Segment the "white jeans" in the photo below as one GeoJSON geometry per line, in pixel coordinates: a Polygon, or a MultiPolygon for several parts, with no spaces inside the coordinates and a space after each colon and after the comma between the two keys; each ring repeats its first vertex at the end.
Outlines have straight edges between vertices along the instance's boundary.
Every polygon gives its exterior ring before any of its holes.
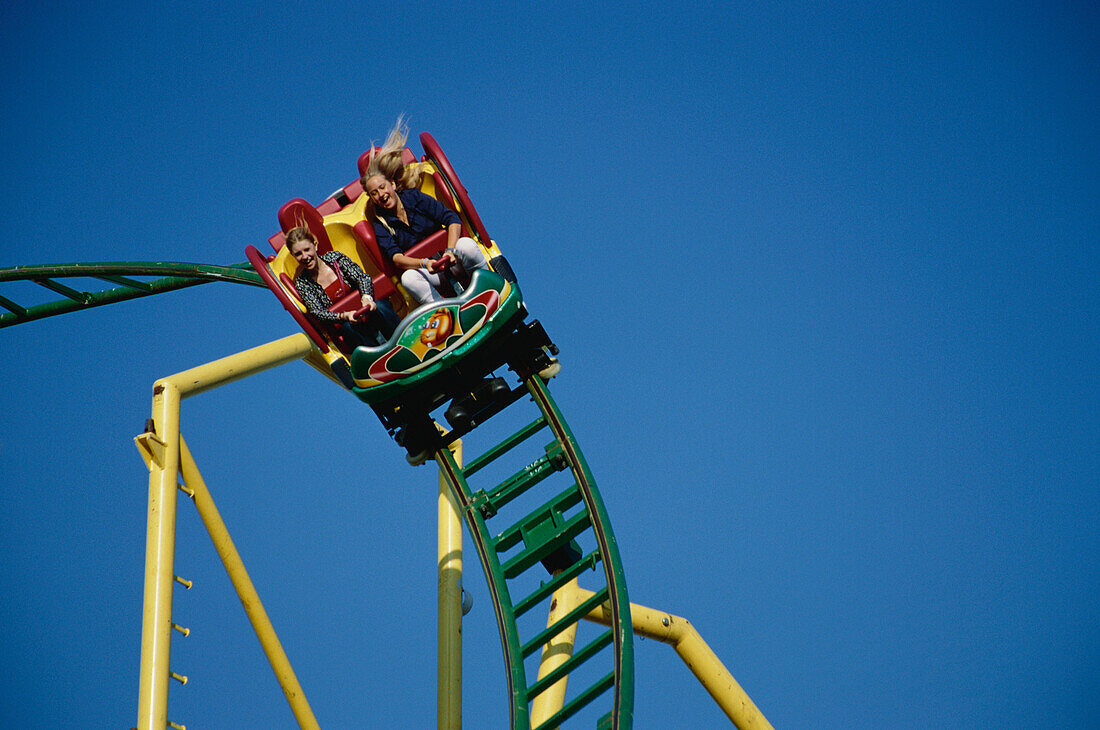
{"type": "MultiPolygon", "coordinates": [[[[438,301],[443,298],[438,289],[440,282],[440,275],[436,273],[431,273],[421,268],[404,270],[400,279],[401,283],[419,304],[438,301]]],[[[458,239],[453,250],[458,263],[468,274],[474,270],[487,268],[487,261],[474,239],[463,237],[458,239]]],[[[460,277],[462,273],[458,266],[450,268],[451,273],[460,277]]]]}

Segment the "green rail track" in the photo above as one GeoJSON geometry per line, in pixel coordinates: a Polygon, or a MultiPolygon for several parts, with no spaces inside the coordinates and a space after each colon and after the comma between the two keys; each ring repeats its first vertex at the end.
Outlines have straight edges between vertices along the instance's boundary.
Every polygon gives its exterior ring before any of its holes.
{"type": "Polygon", "coordinates": [[[264,287],[263,281],[248,263],[223,266],[176,262],[108,262],[35,265],[20,266],[0,269],[0,282],[29,281],[59,297],[48,302],[24,306],[0,294],[0,307],[9,311],[0,313],[0,328],[11,326],[52,316],[218,281],[264,287]],[[76,278],[97,280],[116,286],[89,291],[64,284],[57,280],[76,278]],[[145,281],[132,277],[160,277],[145,281]]]}
{"type": "MultiPolygon", "coordinates": [[[[530,702],[562,678],[569,677],[569,693],[561,709],[533,730],[555,728],[604,697],[596,712],[596,728],[626,730],[632,726],[633,698],[633,639],[628,598],[620,556],[601,497],[581,451],[542,379],[531,373],[522,382],[538,410],[537,418],[460,468],[447,448],[437,450],[434,457],[457,497],[487,577],[501,637],[511,700],[511,726],[516,730],[531,728],[530,702]],[[470,478],[523,443],[548,430],[552,439],[540,456],[489,488],[471,488],[470,478]],[[547,628],[546,613],[555,590],[587,573],[597,582],[594,596],[547,628]],[[574,624],[579,628],[571,658],[546,677],[532,681],[542,647],[574,624]],[[594,637],[583,637],[581,619],[602,603],[610,606],[611,628],[599,627],[594,637]],[[518,518],[504,516],[508,506],[523,501],[518,518]],[[561,490],[560,479],[549,478],[560,473],[573,483],[561,490]]],[[[521,405],[518,397],[511,407],[521,405]]]]}

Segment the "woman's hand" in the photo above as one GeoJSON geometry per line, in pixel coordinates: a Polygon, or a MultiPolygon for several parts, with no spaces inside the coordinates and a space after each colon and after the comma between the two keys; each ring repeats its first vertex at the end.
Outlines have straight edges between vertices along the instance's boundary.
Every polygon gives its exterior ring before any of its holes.
{"type": "Polygon", "coordinates": [[[448,269],[456,265],[457,261],[453,253],[446,251],[437,260],[432,263],[431,268],[433,272],[438,273],[446,269],[448,269]]]}
{"type": "Polygon", "coordinates": [[[376,304],[372,297],[367,295],[362,295],[361,300],[362,308],[368,311],[372,311],[376,308],[376,304]]]}
{"type": "Polygon", "coordinates": [[[395,254],[392,259],[395,266],[401,270],[414,270],[428,267],[429,259],[411,257],[404,254],[395,254]]]}
{"type": "Polygon", "coordinates": [[[355,312],[340,312],[338,316],[342,320],[346,321],[351,322],[355,321],[355,312]]]}

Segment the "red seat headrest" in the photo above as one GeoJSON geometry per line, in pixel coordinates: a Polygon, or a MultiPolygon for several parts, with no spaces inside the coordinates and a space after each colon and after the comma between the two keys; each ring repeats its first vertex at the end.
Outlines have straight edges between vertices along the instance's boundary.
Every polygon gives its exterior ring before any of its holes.
{"type": "Polygon", "coordinates": [[[306,225],[318,241],[318,250],[321,254],[332,250],[331,242],[324,226],[322,217],[315,207],[303,199],[295,198],[284,204],[278,211],[278,220],[284,233],[297,226],[306,225]]]}

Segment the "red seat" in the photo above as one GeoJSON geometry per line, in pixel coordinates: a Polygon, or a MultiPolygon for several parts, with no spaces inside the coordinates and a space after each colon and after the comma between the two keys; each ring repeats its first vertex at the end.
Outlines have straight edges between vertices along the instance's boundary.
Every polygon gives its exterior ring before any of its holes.
{"type": "MultiPolygon", "coordinates": [[[[399,273],[391,258],[384,257],[379,247],[372,222],[365,220],[356,224],[353,229],[363,244],[364,248],[374,264],[388,277],[399,277],[399,273]]],[[[431,258],[440,253],[446,248],[448,237],[446,230],[442,229],[431,234],[406,251],[405,254],[414,258],[431,258]]]]}
{"type": "Polygon", "coordinates": [[[318,253],[326,253],[333,249],[327,232],[323,223],[322,214],[308,202],[300,198],[295,198],[282,205],[278,212],[278,219],[283,232],[289,232],[292,228],[305,225],[317,240],[318,253]]]}
{"type": "MultiPolygon", "coordinates": [[[[353,229],[360,239],[367,254],[377,268],[389,277],[399,278],[399,273],[391,260],[383,256],[378,245],[372,220],[364,220],[357,223],[353,229]]],[[[446,230],[441,230],[430,235],[409,249],[406,254],[415,258],[430,258],[446,249],[447,237],[446,230]]],[[[444,181],[438,173],[434,172],[432,174],[437,199],[453,211],[457,209],[444,181]]],[[[358,168],[361,176],[365,174],[370,161],[371,152],[380,149],[376,147],[366,151],[359,157],[358,168]]],[[[414,164],[418,161],[410,149],[405,148],[402,157],[404,164],[414,164]]]]}
{"type": "MultiPolygon", "coordinates": [[[[284,232],[277,235],[280,244],[276,250],[285,245],[285,232],[296,226],[305,224],[317,239],[318,252],[323,253],[333,250],[327,231],[324,226],[321,211],[302,199],[296,198],[284,204],[278,212],[278,218],[284,232]]],[[[396,288],[388,277],[388,272],[379,265],[374,252],[368,248],[367,252],[375,266],[382,273],[372,278],[376,299],[387,298],[396,293],[396,288]]]]}
{"type": "MultiPolygon", "coordinates": [[[[316,207],[301,198],[291,199],[278,210],[278,218],[282,230],[268,239],[274,251],[279,252],[285,245],[285,233],[297,225],[306,225],[316,238],[319,253],[330,252],[333,248],[322,218],[338,211],[355,202],[363,193],[361,178],[347,184],[316,207]]],[[[374,231],[373,221],[361,220],[353,226],[364,265],[369,261],[380,273],[372,278],[376,299],[390,298],[398,294],[394,282],[401,275],[392,262],[381,254],[374,231]]],[[[425,238],[405,253],[416,258],[432,258],[446,248],[447,232],[441,229],[425,238]]],[[[455,203],[445,182],[437,171],[431,174],[435,196],[448,208],[456,210],[455,203]]],[[[367,150],[358,158],[358,167],[361,177],[366,171],[372,150],[367,150]]],[[[417,158],[407,147],[402,154],[404,164],[416,164],[417,158]]],[[[345,311],[351,306],[346,298],[332,306],[332,311],[345,311]]],[[[283,284],[296,293],[289,275],[281,274],[283,284]]]]}
{"type": "Polygon", "coordinates": [[[285,235],[281,230],[268,239],[273,250],[277,253],[282,249],[285,244],[285,235]]]}
{"type": "Polygon", "coordinates": [[[285,289],[280,284],[280,280],[275,277],[271,266],[276,262],[277,255],[273,255],[265,257],[253,245],[247,245],[246,250],[246,255],[249,261],[268,287],[276,296],[286,309],[318,347],[323,354],[329,352],[329,346],[324,337],[318,330],[313,319],[306,316],[301,307],[296,288],[292,285],[285,289]]]}
{"type": "MultiPolygon", "coordinates": [[[[285,245],[285,234],[294,227],[305,225],[316,238],[318,253],[326,253],[334,249],[324,224],[321,211],[303,199],[295,198],[284,204],[278,211],[278,219],[284,232],[272,237],[271,241],[275,246],[275,239],[279,239],[280,248],[285,245]]],[[[377,267],[384,272],[372,277],[375,300],[387,299],[396,294],[396,288],[384,270],[377,267]]],[[[328,311],[337,312],[355,311],[361,307],[361,298],[358,291],[352,291],[330,306],[328,311]]],[[[340,338],[336,336],[336,329],[318,321],[319,328],[333,336],[342,351],[348,352],[340,338]]],[[[292,280],[285,272],[280,274],[281,282],[302,301],[292,280]]]]}
{"type": "MultiPolygon", "coordinates": [[[[360,179],[369,164],[371,150],[367,150],[357,159],[360,177],[339,189],[315,207],[300,198],[289,201],[280,208],[278,214],[281,230],[268,239],[276,255],[264,257],[254,246],[247,246],[246,252],[250,261],[287,310],[324,353],[330,350],[323,333],[336,341],[340,351],[349,352],[335,335],[335,329],[305,314],[291,276],[297,269],[296,263],[285,249],[286,232],[299,225],[306,225],[317,239],[319,253],[333,250],[332,242],[324,224],[324,217],[335,214],[354,204],[364,194],[360,179]]],[[[354,257],[367,269],[381,272],[372,279],[376,299],[388,299],[400,313],[405,304],[394,283],[400,276],[392,260],[385,260],[379,250],[372,219],[353,222],[357,214],[336,217],[341,228],[336,242],[345,253],[352,253],[347,247],[353,243],[356,249],[354,257]],[[343,235],[350,223],[353,242],[343,235]]],[[[435,141],[425,133],[420,138],[426,152],[421,161],[430,163],[435,169],[421,184],[422,189],[452,210],[458,210],[455,197],[462,201],[463,235],[471,236],[470,227],[479,232],[478,238],[486,245],[489,240],[465,193],[435,141]]],[[[439,229],[407,251],[407,255],[416,258],[431,258],[443,251],[447,242],[447,232],[439,229]]],[[[358,309],[361,302],[357,292],[351,292],[330,307],[337,312],[358,309]]],[[[402,154],[403,164],[416,164],[416,158],[407,147],[402,154]]]]}

